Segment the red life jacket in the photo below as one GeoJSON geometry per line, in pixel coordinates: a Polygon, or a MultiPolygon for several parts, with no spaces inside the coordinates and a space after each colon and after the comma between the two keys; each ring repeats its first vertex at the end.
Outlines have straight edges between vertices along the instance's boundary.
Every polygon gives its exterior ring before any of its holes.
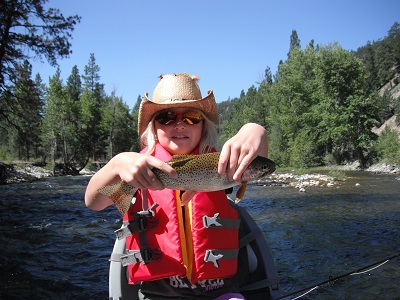
{"type": "MultiPolygon", "coordinates": [[[[198,192],[187,205],[181,207],[180,191],[168,189],[158,191],[146,190],[147,201],[142,201],[142,190],[138,191],[135,202],[124,217],[125,223],[129,222],[131,236],[126,236],[126,242],[128,253],[124,263],[128,265],[129,275],[129,283],[154,280],[176,276],[187,276],[192,283],[202,280],[231,277],[236,274],[237,264],[239,216],[237,212],[230,204],[224,191],[208,192],[198,192]],[[144,210],[142,206],[153,207],[148,214],[139,212],[144,210]]],[[[152,155],[164,161],[171,160],[171,155],[158,143],[152,155]]]]}

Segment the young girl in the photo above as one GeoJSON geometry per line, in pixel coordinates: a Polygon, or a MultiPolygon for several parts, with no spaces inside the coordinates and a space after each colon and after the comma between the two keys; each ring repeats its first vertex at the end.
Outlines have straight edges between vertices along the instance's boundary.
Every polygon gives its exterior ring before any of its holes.
{"type": "MultiPolygon", "coordinates": [[[[140,153],[128,152],[118,154],[93,176],[88,185],[85,195],[85,203],[90,209],[101,210],[113,203],[110,198],[98,192],[101,187],[123,180],[139,189],[136,195],[136,200],[123,220],[133,228],[131,234],[126,237],[126,244],[132,259],[128,267],[129,273],[129,283],[141,282],[139,299],[245,299],[238,292],[238,288],[231,279],[237,271],[238,233],[238,213],[229,203],[224,191],[208,192],[177,191],[165,189],[152,171],[153,167],[159,169],[175,179],[177,175],[175,170],[165,163],[174,155],[187,154],[199,154],[216,151],[218,142],[218,114],[215,99],[211,89],[203,99],[195,78],[184,73],[162,75],[155,89],[151,101],[146,93],[141,103],[138,120],[138,131],[143,149],[140,153]],[[145,207],[151,207],[155,204],[153,222],[149,222],[144,231],[137,230],[137,223],[150,220],[137,213],[145,207]],[[227,221],[225,226],[207,228],[202,221],[204,216],[215,216],[227,221]]],[[[267,156],[268,150],[267,131],[261,126],[254,123],[248,123],[241,128],[238,133],[226,142],[222,148],[218,168],[219,176],[226,176],[231,180],[238,181],[244,171],[256,156],[267,156]]]]}

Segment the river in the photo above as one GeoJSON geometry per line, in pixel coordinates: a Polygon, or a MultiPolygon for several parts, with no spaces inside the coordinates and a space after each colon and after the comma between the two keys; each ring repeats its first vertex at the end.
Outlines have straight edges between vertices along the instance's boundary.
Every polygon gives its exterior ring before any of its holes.
{"type": "MultiPolygon", "coordinates": [[[[249,185],[245,198],[239,205],[245,206],[262,230],[271,249],[281,281],[281,289],[284,295],[300,290],[375,263],[400,252],[400,181],[398,175],[376,175],[364,172],[350,172],[349,179],[334,187],[308,188],[304,194],[295,189],[288,187],[249,185]]],[[[114,243],[114,230],[120,227],[121,221],[118,213],[113,206],[98,213],[84,207],[83,196],[89,177],[68,177],[48,178],[33,183],[15,184],[0,186],[0,216],[1,262],[0,299],[108,299],[108,259],[114,243]]],[[[400,258],[396,257],[380,267],[363,274],[344,277],[331,283],[322,286],[306,295],[305,299],[400,299],[400,258]]]]}

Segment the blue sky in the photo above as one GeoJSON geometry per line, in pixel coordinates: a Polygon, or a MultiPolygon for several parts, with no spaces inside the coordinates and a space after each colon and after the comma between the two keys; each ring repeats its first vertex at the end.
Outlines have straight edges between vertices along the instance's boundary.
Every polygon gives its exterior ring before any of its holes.
{"type": "MultiPolygon", "coordinates": [[[[81,76],[89,60],[90,53],[94,53],[97,64],[100,68],[100,82],[105,84],[105,89],[108,95],[113,89],[132,109],[138,97],[147,92],[151,95],[160,74],[185,72],[200,76],[199,85],[204,97],[209,89],[213,89],[217,102],[240,96],[241,89],[245,91],[252,85],[256,86],[262,77],[267,66],[275,73],[280,60],[286,60],[292,30],[296,30],[303,48],[313,39],[315,44],[326,45],[337,41],[345,50],[354,50],[370,41],[375,41],[384,37],[394,22],[400,22],[400,0],[339,0],[335,1],[313,0],[280,0],[250,0],[246,1],[232,0],[205,0],[201,1],[165,0],[148,1],[122,0],[74,0],[62,1],[50,0],[48,6],[60,9],[64,16],[79,14],[83,18],[73,33],[72,48],[73,52],[69,58],[59,61],[63,83],[71,73],[73,65],[77,65],[81,76]]],[[[38,61],[33,61],[33,74],[40,73],[44,82],[48,85],[48,77],[54,75],[56,69],[38,61]]]]}

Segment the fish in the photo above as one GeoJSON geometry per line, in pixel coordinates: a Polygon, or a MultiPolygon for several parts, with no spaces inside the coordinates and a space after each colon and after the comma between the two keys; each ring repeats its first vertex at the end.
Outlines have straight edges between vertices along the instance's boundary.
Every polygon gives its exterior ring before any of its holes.
{"type": "MultiPolygon", "coordinates": [[[[197,155],[193,155],[189,154],[172,156],[171,160],[166,163],[176,170],[178,175],[176,179],[171,177],[166,173],[154,167],[152,171],[164,186],[165,188],[184,191],[207,192],[217,191],[227,189],[235,186],[241,184],[236,194],[236,203],[240,201],[244,195],[247,184],[247,182],[257,180],[271,174],[275,171],[276,167],[275,163],[271,160],[265,157],[257,156],[243,173],[239,182],[229,180],[226,175],[221,177],[218,173],[218,165],[220,152],[215,152],[197,155]]],[[[128,210],[138,189],[124,181],[119,182],[102,187],[98,191],[107,196],[113,201],[118,211],[124,216],[128,210]]]]}

